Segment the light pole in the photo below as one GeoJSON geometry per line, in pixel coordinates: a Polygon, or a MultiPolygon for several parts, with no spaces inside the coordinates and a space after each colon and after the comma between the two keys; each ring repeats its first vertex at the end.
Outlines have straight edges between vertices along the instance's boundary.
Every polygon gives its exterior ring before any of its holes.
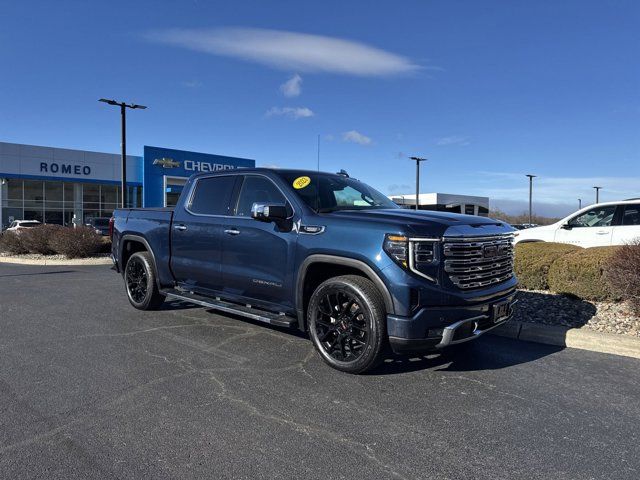
{"type": "Polygon", "coordinates": [[[419,208],[419,187],[420,167],[420,162],[427,161],[427,160],[428,159],[419,157],[413,156],[409,158],[416,162],[416,190],[415,209],[418,210],[419,208]]]}
{"type": "Polygon", "coordinates": [[[146,106],[135,104],[128,104],[124,102],[118,102],[114,100],[101,98],[99,101],[111,105],[120,107],[121,115],[121,194],[121,208],[127,207],[126,196],[127,187],[126,182],[126,108],[137,109],[146,109],[146,106]]]}
{"type": "Polygon", "coordinates": [[[600,186],[595,186],[593,187],[596,191],[596,204],[599,203],[599,190],[603,188],[600,186]]]}
{"type": "Polygon", "coordinates": [[[579,206],[579,211],[582,207],[582,199],[578,198],[579,206]]]}
{"type": "Polygon", "coordinates": [[[525,176],[529,178],[529,224],[531,227],[532,221],[532,194],[533,178],[534,178],[538,177],[536,175],[528,174],[525,176]]]}

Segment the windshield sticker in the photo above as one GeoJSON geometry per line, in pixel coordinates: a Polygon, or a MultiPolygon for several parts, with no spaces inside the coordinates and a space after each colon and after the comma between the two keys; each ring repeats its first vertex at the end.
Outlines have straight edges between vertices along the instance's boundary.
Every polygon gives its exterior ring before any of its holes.
{"type": "Polygon", "coordinates": [[[311,181],[310,177],[306,176],[302,176],[297,178],[293,181],[293,187],[296,189],[302,189],[308,186],[311,182],[311,181]]]}

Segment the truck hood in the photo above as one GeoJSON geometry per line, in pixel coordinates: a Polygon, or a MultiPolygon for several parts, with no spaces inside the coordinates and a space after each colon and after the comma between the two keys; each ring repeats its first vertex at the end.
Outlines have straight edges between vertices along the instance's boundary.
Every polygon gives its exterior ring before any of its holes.
{"type": "Polygon", "coordinates": [[[508,233],[514,230],[509,225],[501,221],[484,217],[432,211],[418,211],[406,209],[372,209],[368,210],[349,210],[332,212],[327,216],[354,221],[364,221],[388,224],[393,227],[409,230],[405,233],[428,236],[470,236],[493,235],[500,233],[508,233]]]}

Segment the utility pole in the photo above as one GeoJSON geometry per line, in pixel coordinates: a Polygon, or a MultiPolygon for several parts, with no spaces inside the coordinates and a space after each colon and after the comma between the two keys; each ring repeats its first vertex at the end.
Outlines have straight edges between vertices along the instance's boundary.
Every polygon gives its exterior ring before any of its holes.
{"type": "Polygon", "coordinates": [[[595,186],[593,187],[596,191],[596,204],[599,203],[599,190],[603,188],[600,186],[595,186]]]}
{"type": "Polygon", "coordinates": [[[535,175],[529,174],[525,175],[529,178],[529,224],[531,227],[532,223],[532,196],[533,178],[534,178],[538,177],[535,175]]]}
{"type": "Polygon", "coordinates": [[[418,210],[419,208],[419,188],[420,168],[420,163],[424,161],[427,161],[427,158],[423,158],[415,156],[413,156],[409,158],[416,162],[416,190],[415,209],[418,210]]]}
{"type": "Polygon", "coordinates": [[[126,108],[135,109],[146,109],[146,106],[135,104],[128,104],[124,102],[118,102],[114,100],[101,98],[99,101],[114,106],[119,106],[121,114],[121,208],[126,208],[127,204],[126,191],[127,193],[126,174],[126,108]]]}

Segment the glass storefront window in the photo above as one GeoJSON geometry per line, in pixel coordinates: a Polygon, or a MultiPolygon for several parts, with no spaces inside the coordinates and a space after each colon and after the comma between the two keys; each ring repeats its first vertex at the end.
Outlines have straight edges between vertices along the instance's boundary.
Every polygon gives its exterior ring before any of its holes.
{"type": "Polygon", "coordinates": [[[52,201],[63,202],[63,184],[59,182],[44,182],[45,192],[45,201],[50,202],[48,201],[52,201]]]}
{"type": "MultiPolygon", "coordinates": [[[[0,206],[2,213],[2,229],[6,228],[12,220],[33,219],[43,222],[67,225],[71,226],[74,213],[79,217],[80,223],[86,223],[88,218],[111,217],[115,209],[120,207],[120,187],[113,184],[98,184],[11,179],[7,179],[6,183],[2,186],[2,199],[0,206]]],[[[129,198],[129,205],[133,207],[140,207],[142,203],[142,188],[138,186],[130,186],[128,190],[129,198]]]]}
{"type": "Polygon", "coordinates": [[[101,203],[106,204],[118,204],[118,198],[119,188],[114,185],[101,185],[101,203]]]}
{"type": "Polygon", "coordinates": [[[45,182],[39,181],[25,180],[23,189],[24,193],[24,197],[23,197],[25,201],[33,201],[37,202],[42,203],[44,199],[44,192],[43,183],[45,182]]]}
{"type": "Polygon", "coordinates": [[[100,198],[100,186],[97,184],[83,184],[83,203],[94,203],[99,204],[100,198]]]}
{"type": "Polygon", "coordinates": [[[7,183],[7,193],[8,191],[7,198],[10,200],[16,200],[23,201],[23,184],[22,180],[9,179],[7,183]]]}
{"type": "Polygon", "coordinates": [[[74,184],[72,183],[65,182],[64,185],[64,202],[72,207],[74,200],[74,184]]]}

